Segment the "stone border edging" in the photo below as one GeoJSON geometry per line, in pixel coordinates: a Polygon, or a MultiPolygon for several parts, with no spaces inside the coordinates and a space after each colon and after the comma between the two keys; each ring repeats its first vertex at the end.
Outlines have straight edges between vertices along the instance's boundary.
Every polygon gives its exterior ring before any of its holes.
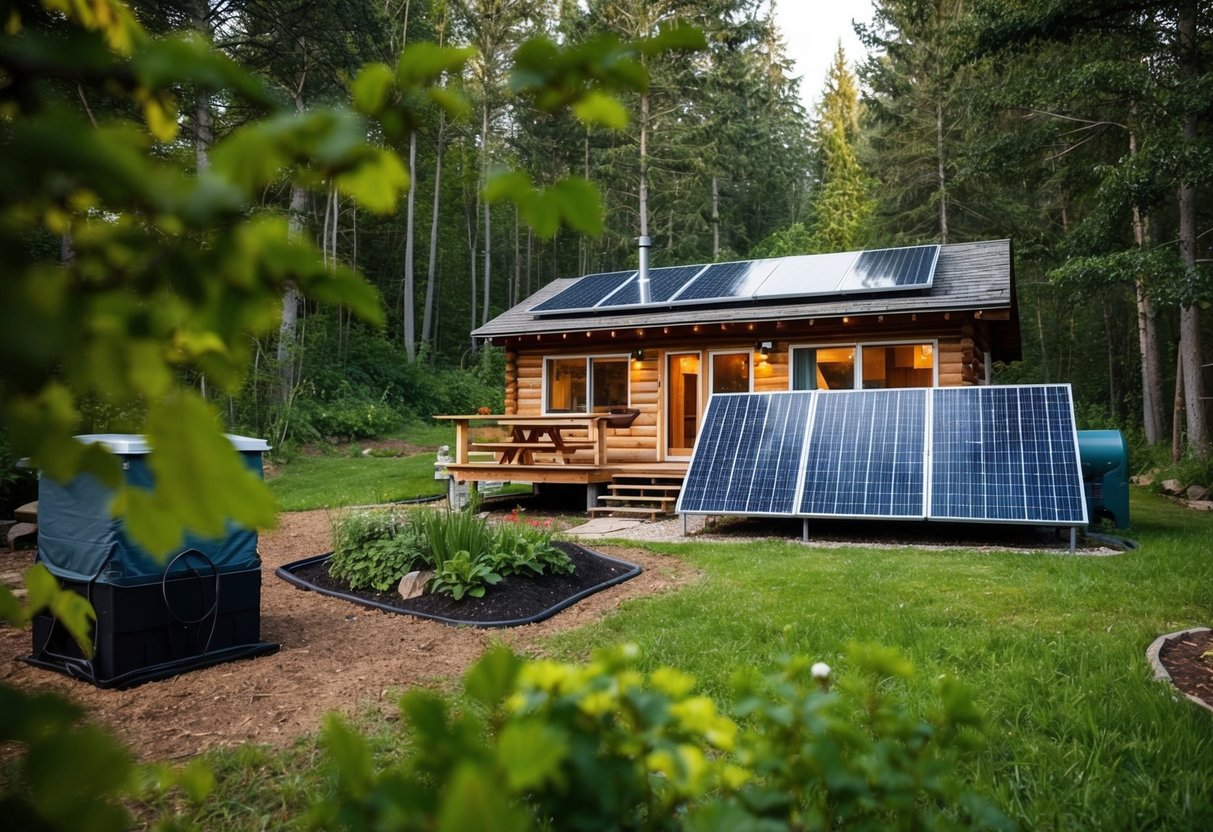
{"type": "Polygon", "coordinates": [[[1150,645],[1146,652],[1146,657],[1154,671],[1154,679],[1172,684],[1176,693],[1205,709],[1213,712],[1213,706],[1199,698],[1186,693],[1174,686],[1171,675],[1160,661],[1160,653],[1162,648],[1167,642],[1179,639],[1191,633],[1202,633],[1211,631],[1209,627],[1192,627],[1187,629],[1160,636],[1150,645]]]}

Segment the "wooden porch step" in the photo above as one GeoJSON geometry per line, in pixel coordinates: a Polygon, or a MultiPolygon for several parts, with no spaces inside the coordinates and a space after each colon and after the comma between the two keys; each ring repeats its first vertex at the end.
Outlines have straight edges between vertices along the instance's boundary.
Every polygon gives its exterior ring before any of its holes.
{"type": "Polygon", "coordinates": [[[629,503],[637,502],[652,503],[656,503],[663,506],[675,504],[677,496],[637,495],[604,495],[599,499],[605,503],[612,503],[616,502],[629,503]]]}
{"type": "Polygon", "coordinates": [[[655,520],[660,516],[665,516],[666,512],[658,508],[653,508],[614,506],[599,506],[588,509],[591,516],[610,515],[644,516],[651,520],[655,520]]]}
{"type": "Polygon", "coordinates": [[[608,489],[613,492],[644,492],[649,491],[656,492],[677,494],[682,488],[681,484],[647,483],[621,483],[617,481],[613,481],[609,484],[608,489]]]}

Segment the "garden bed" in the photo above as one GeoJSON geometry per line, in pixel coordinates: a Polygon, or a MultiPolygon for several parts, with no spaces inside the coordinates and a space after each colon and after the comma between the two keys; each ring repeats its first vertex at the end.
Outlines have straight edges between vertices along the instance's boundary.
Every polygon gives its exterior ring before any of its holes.
{"type": "Polygon", "coordinates": [[[1169,682],[1188,698],[1213,712],[1213,661],[1206,657],[1213,654],[1213,631],[1205,627],[1197,627],[1159,637],[1146,653],[1154,668],[1156,678],[1169,682]]]}
{"type": "Polygon", "coordinates": [[[642,571],[638,565],[608,557],[568,542],[555,542],[555,546],[572,558],[576,570],[569,575],[549,574],[533,577],[512,576],[504,578],[479,598],[467,596],[457,601],[447,595],[429,594],[406,600],[395,591],[379,591],[372,589],[351,589],[346,581],[332,577],[328,572],[331,553],[291,563],[279,568],[276,573],[281,578],[301,588],[344,599],[372,608],[437,620],[447,624],[487,627],[507,627],[539,622],[596,592],[634,577],[642,571]]]}

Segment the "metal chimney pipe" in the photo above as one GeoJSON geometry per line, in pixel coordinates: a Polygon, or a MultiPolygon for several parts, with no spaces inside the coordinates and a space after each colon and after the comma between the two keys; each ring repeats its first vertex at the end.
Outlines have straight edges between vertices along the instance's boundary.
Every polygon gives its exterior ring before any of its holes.
{"type": "Polygon", "coordinates": [[[647,235],[638,237],[639,251],[639,265],[638,282],[640,302],[647,305],[651,302],[651,297],[649,271],[649,250],[651,246],[651,238],[647,235]]]}

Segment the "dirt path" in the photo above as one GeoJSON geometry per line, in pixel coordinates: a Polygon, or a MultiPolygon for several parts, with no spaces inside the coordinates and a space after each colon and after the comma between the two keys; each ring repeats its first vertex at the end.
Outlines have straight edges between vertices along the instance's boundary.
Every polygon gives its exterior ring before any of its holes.
{"type": "MultiPolygon", "coordinates": [[[[284,747],[300,735],[318,730],[325,712],[336,710],[350,713],[369,705],[393,705],[393,690],[457,677],[495,640],[504,640],[522,652],[534,652],[541,637],[600,619],[626,599],[671,590],[693,579],[696,571],[679,560],[635,549],[604,547],[602,551],[643,565],[643,575],[590,597],[542,623],[506,631],[448,627],[439,623],[365,609],[347,602],[296,589],[273,575],[277,566],[331,549],[330,522],[323,511],[282,514],[279,529],[262,535],[260,548],[263,560],[261,637],[282,644],[278,654],[249,661],[231,662],[123,691],[103,690],[18,661],[31,650],[30,633],[0,626],[0,679],[21,689],[59,692],[80,703],[96,719],[107,725],[143,759],[172,759],[190,756],[212,747],[233,745],[248,741],[284,747]]],[[[25,555],[1,555],[5,567],[25,566],[25,555]]]]}

